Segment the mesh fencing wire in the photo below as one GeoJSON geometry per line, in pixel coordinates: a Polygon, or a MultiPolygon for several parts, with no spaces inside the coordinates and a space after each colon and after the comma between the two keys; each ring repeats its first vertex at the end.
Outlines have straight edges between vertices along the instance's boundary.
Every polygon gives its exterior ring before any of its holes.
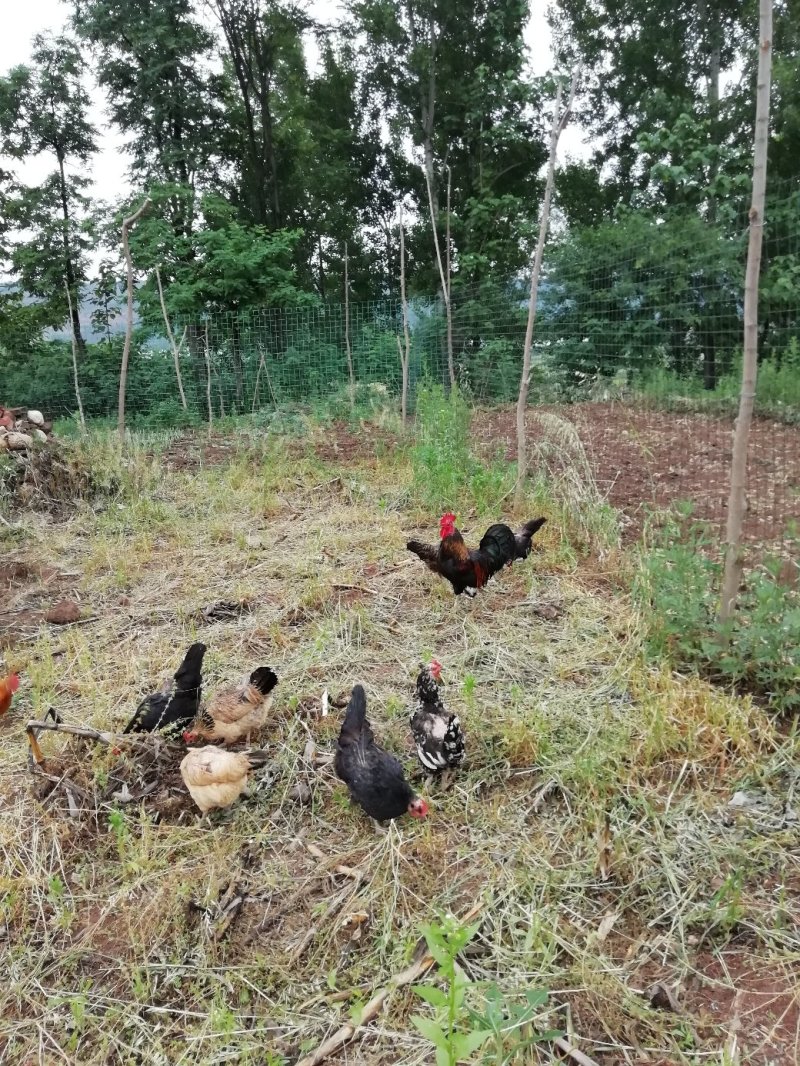
{"type": "MultiPolygon", "coordinates": [[[[690,499],[700,518],[723,524],[726,510],[733,423],[738,403],[743,327],[743,282],[747,240],[747,204],[741,199],[702,213],[685,209],[656,220],[632,213],[621,222],[584,230],[549,246],[540,287],[533,347],[530,406],[560,413],[577,427],[601,488],[641,526],[646,508],[690,499]]],[[[235,415],[262,421],[298,406],[316,406],[326,418],[347,417],[353,398],[359,409],[381,400],[399,406],[403,310],[399,297],[369,302],[208,314],[173,322],[186,405],[179,394],[172,352],[162,336],[140,336],[132,356],[127,389],[129,424],[152,427],[179,427],[235,415]]],[[[752,541],[776,543],[800,520],[800,188],[782,188],[770,194],[761,277],[759,384],[749,457],[749,504],[745,533],[752,541]]],[[[527,279],[465,287],[455,275],[451,301],[453,358],[460,387],[479,408],[493,438],[513,458],[513,405],[518,391],[529,296],[527,279]]],[[[438,296],[410,296],[409,410],[423,379],[447,383],[447,324],[444,304],[438,296]]],[[[37,406],[52,417],[70,415],[75,409],[70,360],[65,350],[43,358],[9,396],[7,376],[0,367],[0,402],[37,406]]],[[[118,348],[110,342],[104,358],[102,344],[80,363],[81,392],[89,418],[115,418],[118,380],[118,348]]]]}

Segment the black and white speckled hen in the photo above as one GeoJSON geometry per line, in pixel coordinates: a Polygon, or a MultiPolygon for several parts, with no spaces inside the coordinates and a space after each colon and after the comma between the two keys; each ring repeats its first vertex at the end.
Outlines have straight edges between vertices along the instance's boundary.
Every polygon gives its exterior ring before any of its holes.
{"type": "Polygon", "coordinates": [[[428,812],[428,804],[414,793],[398,760],[377,744],[366,714],[366,694],[362,685],[358,684],[353,688],[338,741],[334,764],[337,776],[347,784],[352,798],[372,818],[379,822],[397,818],[406,813],[416,818],[424,818],[428,812]]]}
{"type": "Polygon", "coordinates": [[[409,720],[419,760],[424,769],[435,774],[458,767],[463,761],[465,754],[465,739],[458,715],[448,712],[442,701],[439,688],[441,665],[435,658],[428,667],[423,667],[416,680],[416,706],[409,720]]]}
{"type": "Polygon", "coordinates": [[[140,703],[124,730],[124,734],[160,731],[171,734],[179,734],[193,723],[199,712],[202,686],[202,664],[207,645],[201,643],[191,645],[174,676],[174,680],[159,691],[148,696],[140,703]]]}
{"type": "Polygon", "coordinates": [[[546,518],[537,518],[526,523],[515,533],[507,524],[497,523],[488,528],[481,539],[477,549],[469,549],[455,523],[455,515],[446,512],[440,519],[440,542],[437,547],[414,540],[407,542],[407,549],[414,553],[433,571],[448,580],[457,596],[465,592],[472,597],[495,574],[518,559],[526,559],[530,553],[532,538],[545,522],[546,518]]]}

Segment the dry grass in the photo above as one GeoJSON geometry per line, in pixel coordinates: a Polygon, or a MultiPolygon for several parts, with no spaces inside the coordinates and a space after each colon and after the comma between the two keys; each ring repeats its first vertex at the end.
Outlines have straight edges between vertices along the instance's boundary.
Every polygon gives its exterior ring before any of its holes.
{"type": "MultiPolygon", "coordinates": [[[[5,652],[5,663],[25,671],[21,699],[2,727],[3,982],[3,1062],[283,1063],[316,1046],[410,957],[422,923],[487,898],[482,928],[463,961],[474,981],[496,980],[511,999],[531,986],[552,990],[540,1024],[564,1028],[599,1063],[786,1063],[797,1060],[800,883],[795,740],[778,736],[764,713],[751,704],[644,664],[639,621],[628,602],[572,551],[551,522],[532,561],[507,572],[472,603],[459,602],[403,550],[407,534],[421,525],[430,536],[436,519],[415,509],[405,454],[375,443],[336,459],[325,433],[303,442],[240,440],[217,466],[204,464],[202,441],[173,444],[152,490],[115,498],[102,510],[79,509],[60,525],[30,513],[11,555],[58,571],[94,622],[38,633],[5,652]],[[185,646],[197,638],[207,642],[207,686],[230,681],[262,662],[280,675],[273,725],[261,740],[276,756],[247,799],[211,823],[199,823],[168,758],[156,771],[133,756],[49,734],[42,740],[54,777],[66,772],[85,793],[73,818],[62,786],[45,796],[26,770],[23,721],[54,706],[67,721],[121,729],[140,697],[173,671],[185,646]],[[308,741],[324,752],[332,747],[342,712],[318,718],[322,690],[338,696],[362,680],[378,736],[413,766],[406,716],[417,665],[434,652],[444,665],[447,701],[466,725],[470,760],[450,792],[429,791],[433,814],[424,824],[405,820],[379,839],[329,770],[311,767],[308,741]],[[675,986],[682,1013],[660,1011],[643,993],[656,980],[675,986]],[[140,803],[120,804],[110,791],[158,777],[158,787],[140,803]],[[245,605],[226,620],[205,622],[202,609],[220,600],[245,605]],[[357,940],[345,918],[358,911],[369,915],[357,940]],[[728,806],[737,789],[757,798],[750,807],[728,806]],[[295,799],[298,781],[308,786],[308,803],[295,799]]],[[[420,1002],[405,989],[336,1063],[431,1063],[431,1049],[407,1021],[420,1002]]],[[[17,610],[41,591],[34,582],[13,592],[17,610]]],[[[553,1062],[546,1043],[513,1061],[553,1062]]],[[[580,479],[572,479],[553,505],[576,500],[580,479]]]]}

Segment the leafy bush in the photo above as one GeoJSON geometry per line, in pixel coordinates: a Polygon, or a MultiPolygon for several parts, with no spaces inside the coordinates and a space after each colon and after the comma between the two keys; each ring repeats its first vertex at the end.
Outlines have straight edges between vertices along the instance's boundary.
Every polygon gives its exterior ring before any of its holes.
{"type": "MultiPolygon", "coordinates": [[[[678,520],[669,523],[659,534],[656,543],[643,556],[634,587],[635,596],[644,609],[647,626],[647,648],[650,654],[668,659],[680,667],[690,667],[717,681],[725,682],[764,698],[780,713],[800,711],[800,596],[796,586],[797,574],[788,577],[786,560],[768,559],[749,573],[732,622],[724,629],[717,620],[722,565],[714,558],[714,546],[707,530],[696,523],[684,528],[678,520]]],[[[790,537],[789,554],[796,559],[800,554],[800,537],[790,537]]]]}
{"type": "Polygon", "coordinates": [[[415,492],[423,506],[432,511],[451,510],[457,513],[471,507],[481,513],[491,511],[510,487],[512,472],[508,464],[487,466],[473,455],[470,445],[471,409],[457,387],[447,395],[441,385],[428,382],[418,388],[416,422],[417,439],[411,451],[415,492]]]}

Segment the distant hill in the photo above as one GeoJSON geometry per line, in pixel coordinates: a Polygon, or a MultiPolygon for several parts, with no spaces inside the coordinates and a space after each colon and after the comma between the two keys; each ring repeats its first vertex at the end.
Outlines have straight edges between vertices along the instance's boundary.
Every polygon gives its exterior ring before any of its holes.
{"type": "MultiPolygon", "coordinates": [[[[89,283],[81,288],[79,306],[79,317],[82,333],[87,343],[95,343],[104,339],[106,332],[97,330],[92,321],[92,314],[99,309],[99,304],[95,296],[95,287],[89,283]]],[[[111,334],[123,334],[125,329],[125,296],[121,291],[116,298],[116,312],[110,323],[111,334]]],[[[69,341],[72,335],[66,322],[63,327],[58,329],[45,329],[44,334],[45,339],[69,341]]],[[[14,283],[0,283],[0,294],[9,293],[19,289],[14,283]]],[[[24,293],[23,304],[37,303],[37,298],[24,293]]],[[[134,306],[134,326],[138,325],[140,320],[136,306],[134,306]]]]}

